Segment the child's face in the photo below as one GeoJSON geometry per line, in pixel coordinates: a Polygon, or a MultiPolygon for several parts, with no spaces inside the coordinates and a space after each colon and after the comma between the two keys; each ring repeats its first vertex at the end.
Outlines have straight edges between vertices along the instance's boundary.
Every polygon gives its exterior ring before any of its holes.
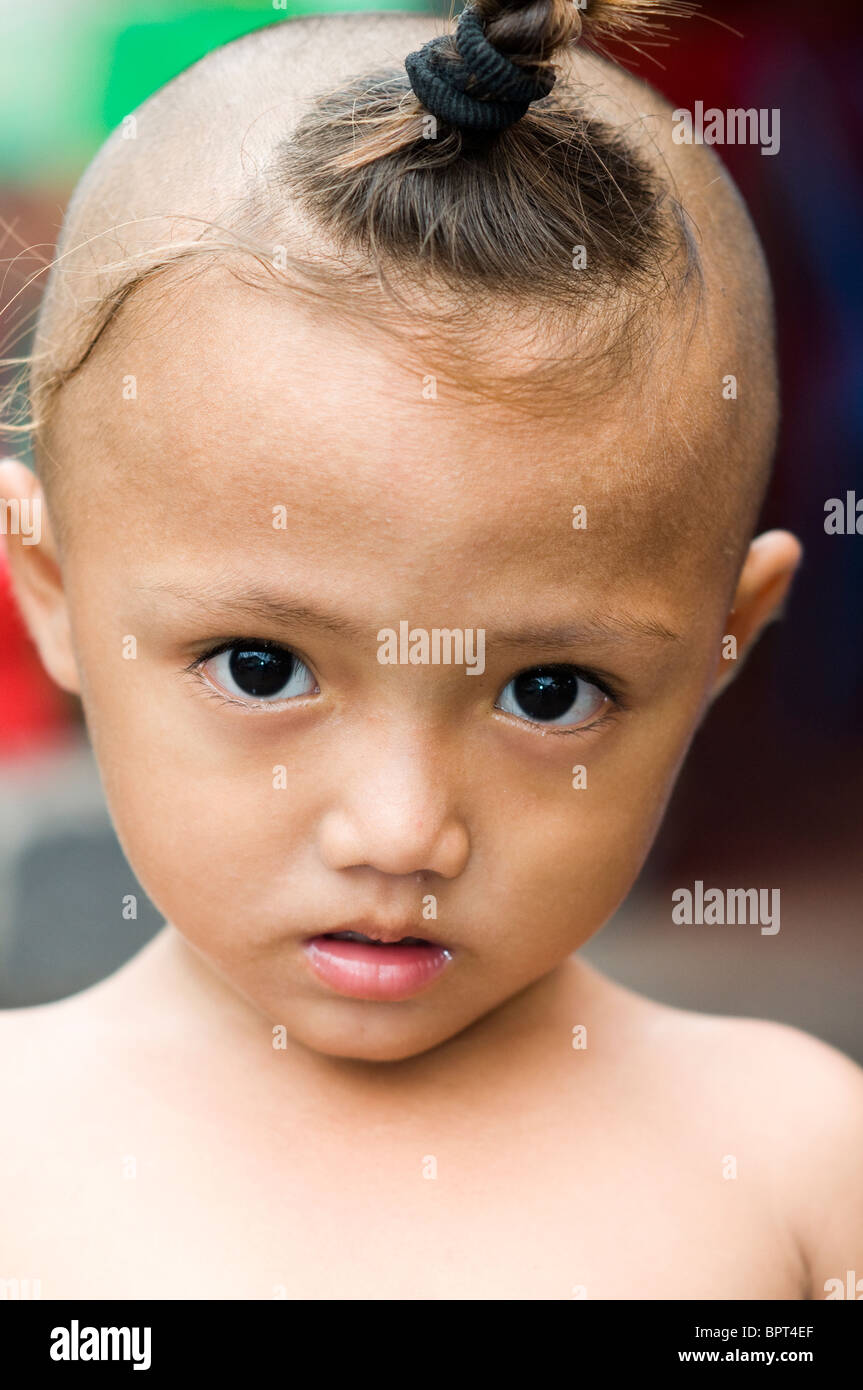
{"type": "Polygon", "coordinates": [[[133,868],[165,917],[231,984],[299,1042],[324,1053],[374,1060],[405,1058],[442,1042],[555,968],[607,920],[629,890],[650,846],[684,752],[720,673],[722,634],[738,631],[743,646],[761,615],[727,617],[735,580],[685,484],[686,470],[654,466],[669,437],[652,383],[651,407],[632,396],[546,424],[493,409],[424,398],[422,378],[286,303],[226,278],[135,332],[123,331],[61,393],[56,439],[62,439],[66,522],[63,574],[81,691],[112,814],[133,868]],[[309,937],[349,928],[439,941],[452,955],[421,989],[404,997],[351,997],[320,978],[310,963],[309,937]],[[485,630],[483,664],[381,664],[379,631],[409,628],[485,630]],[[233,638],[252,651],[263,641],[288,647],[298,656],[220,654],[196,671],[191,663],[233,638]],[[550,685],[514,678],[549,664],[566,667],[550,685]],[[587,526],[573,528],[573,508],[585,508],[587,526]]]}

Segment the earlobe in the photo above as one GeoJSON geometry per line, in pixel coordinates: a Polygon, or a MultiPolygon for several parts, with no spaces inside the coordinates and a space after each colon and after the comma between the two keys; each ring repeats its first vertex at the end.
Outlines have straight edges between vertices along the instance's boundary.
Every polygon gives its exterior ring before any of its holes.
{"type": "Polygon", "coordinates": [[[732,608],[727,619],[712,697],[716,696],[733,680],[761,633],[770,622],[780,617],[803,552],[799,541],[788,531],[774,530],[756,537],[750,545],[739,579],[732,608]]]}
{"type": "Polygon", "coordinates": [[[28,467],[14,459],[0,460],[0,503],[5,541],[13,588],[21,613],[47,672],[60,687],[73,694],[81,693],[57,548],[41,484],[28,467]]]}

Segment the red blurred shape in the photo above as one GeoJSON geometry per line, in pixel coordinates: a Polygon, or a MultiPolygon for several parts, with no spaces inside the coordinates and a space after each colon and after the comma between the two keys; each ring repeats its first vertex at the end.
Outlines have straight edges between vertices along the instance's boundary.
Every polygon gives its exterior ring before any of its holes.
{"type": "Polygon", "coordinates": [[[12,590],[4,539],[0,534],[0,759],[33,753],[65,741],[74,723],[73,707],[67,696],[55,686],[43,668],[18,610],[12,590]]]}

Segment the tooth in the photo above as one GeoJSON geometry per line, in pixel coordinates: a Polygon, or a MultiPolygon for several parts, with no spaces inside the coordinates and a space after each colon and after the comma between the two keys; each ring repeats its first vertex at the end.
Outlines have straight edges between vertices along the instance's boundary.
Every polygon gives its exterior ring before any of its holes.
{"type": "MultiPolygon", "coordinates": [[[[331,939],[354,941],[377,945],[388,944],[377,938],[373,938],[360,932],[352,931],[329,933],[331,939]]],[[[430,944],[424,939],[411,936],[407,936],[389,944],[425,945],[430,944]]]]}

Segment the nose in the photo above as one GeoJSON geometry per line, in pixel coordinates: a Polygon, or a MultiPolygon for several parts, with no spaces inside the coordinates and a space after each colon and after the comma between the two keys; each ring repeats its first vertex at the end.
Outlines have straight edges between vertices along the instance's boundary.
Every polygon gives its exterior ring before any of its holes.
{"type": "Polygon", "coordinates": [[[375,746],[354,762],[350,772],[343,771],[337,799],[319,821],[318,842],[322,860],[333,870],[364,866],[389,875],[408,875],[427,871],[451,880],[463,872],[470,854],[469,833],[439,749],[429,747],[428,734],[382,745],[379,736],[375,746]]]}

